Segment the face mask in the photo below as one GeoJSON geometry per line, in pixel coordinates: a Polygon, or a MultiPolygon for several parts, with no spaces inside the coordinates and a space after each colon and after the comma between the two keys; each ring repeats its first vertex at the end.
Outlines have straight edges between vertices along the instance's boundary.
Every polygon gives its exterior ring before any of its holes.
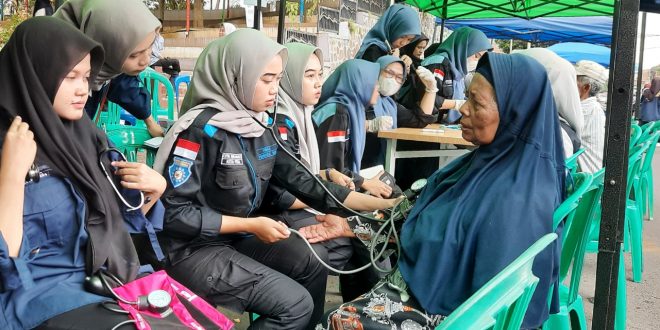
{"type": "Polygon", "coordinates": [[[383,78],[379,79],[379,91],[381,95],[386,96],[391,96],[397,93],[401,87],[401,85],[397,82],[396,82],[395,78],[383,78]]]}
{"type": "Polygon", "coordinates": [[[467,72],[472,72],[476,70],[478,62],[478,60],[468,59],[467,62],[467,72]]]}

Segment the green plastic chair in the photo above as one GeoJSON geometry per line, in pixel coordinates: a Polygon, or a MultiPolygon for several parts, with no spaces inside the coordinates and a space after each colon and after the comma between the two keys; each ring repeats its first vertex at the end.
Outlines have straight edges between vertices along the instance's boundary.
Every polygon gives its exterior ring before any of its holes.
{"type": "Polygon", "coordinates": [[[175,105],[174,94],[175,96],[174,89],[170,80],[163,75],[148,67],[140,73],[140,78],[151,95],[152,97],[151,104],[152,116],[157,122],[162,119],[174,120],[174,109],[175,105]],[[167,106],[163,108],[160,104],[160,84],[165,87],[167,95],[167,106]]]}
{"type": "Polygon", "coordinates": [[[578,173],[577,172],[579,168],[578,163],[578,159],[581,154],[585,152],[586,149],[582,148],[576,152],[565,160],[566,167],[570,172],[572,174],[578,173]]]}
{"type": "Polygon", "coordinates": [[[650,141],[635,146],[633,153],[629,159],[628,176],[628,180],[626,192],[627,199],[626,204],[626,212],[625,214],[628,232],[629,241],[626,246],[630,245],[630,250],[632,258],[633,281],[638,283],[642,281],[643,265],[643,250],[642,243],[643,239],[642,230],[643,221],[642,216],[642,201],[640,183],[641,182],[640,173],[643,157],[650,145],[650,141]]]}
{"type": "Polygon", "coordinates": [[[650,144],[643,162],[641,170],[641,181],[640,185],[642,197],[641,203],[642,207],[642,215],[648,215],[647,219],[653,220],[653,168],[652,163],[657,143],[660,138],[660,121],[648,124],[652,124],[644,133],[648,132],[647,140],[650,144]]]}
{"type": "Polygon", "coordinates": [[[539,279],[533,275],[532,270],[533,262],[536,256],[557,238],[556,234],[552,233],[546,235],[540,239],[529,248],[519,257],[476,292],[447,317],[435,330],[443,330],[447,329],[476,330],[489,329],[516,330],[520,329],[523,319],[539,279]]]}
{"type": "Polygon", "coordinates": [[[144,146],[144,142],[152,137],[150,135],[146,128],[130,126],[123,126],[122,128],[111,130],[106,133],[110,141],[114,144],[117,149],[125,155],[128,161],[133,162],[138,162],[138,154],[142,152],[146,154],[146,164],[152,168],[155,157],[156,151],[157,150],[144,146]]]}
{"type": "Polygon", "coordinates": [[[568,196],[558,207],[553,214],[553,230],[556,230],[559,225],[562,221],[565,221],[564,231],[564,235],[566,235],[566,230],[570,229],[570,225],[574,217],[575,211],[579,204],[583,196],[588,190],[592,182],[592,175],[588,173],[576,173],[573,177],[573,184],[567,188],[568,192],[568,196]]]}
{"type": "Polygon", "coordinates": [[[631,130],[630,149],[631,149],[636,145],[638,144],[643,132],[641,127],[640,126],[636,124],[632,124],[631,126],[631,130]]]}
{"type": "Polygon", "coordinates": [[[604,170],[602,169],[592,175],[585,173],[579,173],[576,181],[582,180],[582,184],[588,184],[580,197],[577,205],[562,203],[555,213],[566,213],[563,208],[573,208],[567,215],[572,221],[564,227],[564,232],[562,244],[559,280],[560,311],[556,314],[552,314],[543,326],[544,330],[561,329],[587,329],[586,319],[582,297],[578,294],[582,271],[585,252],[589,238],[589,231],[598,209],[603,190],[604,170]],[[568,270],[572,268],[569,286],[562,284],[568,275],[568,270]]]}

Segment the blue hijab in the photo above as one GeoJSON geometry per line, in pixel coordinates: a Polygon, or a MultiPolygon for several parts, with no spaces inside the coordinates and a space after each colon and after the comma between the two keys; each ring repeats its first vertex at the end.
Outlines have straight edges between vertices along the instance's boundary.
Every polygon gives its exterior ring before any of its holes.
{"type": "MultiPolygon", "coordinates": [[[[389,96],[383,96],[381,95],[378,100],[377,103],[374,107],[374,112],[377,117],[382,116],[391,116],[393,119],[393,128],[397,128],[397,105],[395,101],[389,96]]],[[[403,67],[403,76],[406,77],[407,75],[404,62],[399,58],[391,55],[387,55],[379,58],[377,62],[380,66],[380,70],[382,71],[386,69],[386,67],[395,62],[401,63],[403,67]]]]}
{"type": "MultiPolygon", "coordinates": [[[[500,122],[493,142],[457,159],[446,167],[439,170],[430,178],[402,229],[402,255],[400,270],[406,282],[423,307],[430,313],[448,315],[462,303],[542,236],[553,231],[553,212],[564,199],[565,170],[562,140],[558,116],[551,88],[544,67],[530,57],[518,54],[510,55],[489,53],[480,60],[479,67],[490,70],[497,101],[500,122]],[[525,84],[520,84],[521,76],[525,76],[525,84]]],[[[557,284],[560,242],[556,242],[536,257],[532,271],[540,280],[523,323],[524,328],[539,327],[548,316],[548,295],[550,287],[557,284]]],[[[555,308],[559,297],[555,294],[553,303],[555,308]]]]}
{"type": "Polygon", "coordinates": [[[421,35],[421,26],[418,14],[415,10],[408,6],[400,4],[394,4],[387,9],[376,23],[366,35],[358,52],[356,58],[362,58],[367,49],[372,45],[376,45],[380,49],[387,53],[391,51],[390,45],[399,38],[405,35],[413,35],[416,37],[421,35]]]}
{"type": "MultiPolygon", "coordinates": [[[[478,52],[484,51],[492,49],[492,45],[486,35],[482,32],[476,29],[468,27],[462,27],[457,29],[437,48],[433,54],[422,61],[423,66],[442,63],[444,58],[448,58],[454,78],[453,83],[453,95],[452,99],[459,100],[465,99],[465,92],[464,77],[468,74],[467,65],[467,58],[478,52]]],[[[460,117],[460,112],[450,109],[448,121],[453,122],[460,117]]]]}
{"type": "Polygon", "coordinates": [[[378,80],[380,69],[378,64],[358,59],[352,59],[344,62],[331,74],[323,84],[321,96],[319,102],[312,113],[312,117],[317,127],[330,116],[334,115],[337,103],[343,105],[349,114],[350,124],[350,142],[353,157],[351,170],[355,172],[359,171],[365,143],[366,135],[365,123],[366,117],[366,108],[369,104],[375,86],[378,80]]]}

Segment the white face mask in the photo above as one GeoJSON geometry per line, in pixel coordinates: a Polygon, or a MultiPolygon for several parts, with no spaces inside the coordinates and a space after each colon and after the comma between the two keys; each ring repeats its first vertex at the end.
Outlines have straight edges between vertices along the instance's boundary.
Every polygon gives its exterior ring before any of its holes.
{"type": "Polygon", "coordinates": [[[468,59],[467,62],[467,72],[472,72],[476,70],[478,62],[478,60],[470,59],[468,59]]]}
{"type": "Polygon", "coordinates": [[[379,81],[379,93],[384,96],[391,96],[397,93],[401,87],[401,85],[394,79],[396,78],[380,78],[379,81]]]}

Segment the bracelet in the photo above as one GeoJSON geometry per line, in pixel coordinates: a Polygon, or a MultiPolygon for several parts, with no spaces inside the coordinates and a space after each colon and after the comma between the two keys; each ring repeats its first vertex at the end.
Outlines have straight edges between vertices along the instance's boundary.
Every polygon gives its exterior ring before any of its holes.
{"type": "Polygon", "coordinates": [[[331,173],[331,169],[330,168],[326,168],[325,170],[326,176],[326,181],[331,181],[330,174],[331,173]]]}

